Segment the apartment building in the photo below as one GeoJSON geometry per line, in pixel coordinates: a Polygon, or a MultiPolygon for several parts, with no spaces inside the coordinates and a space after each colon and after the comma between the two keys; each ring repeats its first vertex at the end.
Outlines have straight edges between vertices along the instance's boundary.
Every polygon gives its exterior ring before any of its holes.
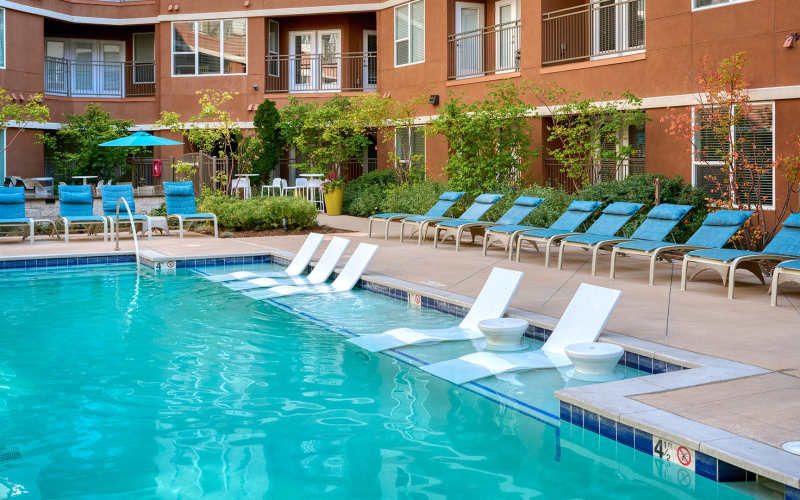
{"type": "MultiPolygon", "coordinates": [[[[177,111],[187,117],[196,111],[196,91],[211,88],[237,92],[230,111],[246,127],[251,126],[255,109],[266,97],[284,105],[290,95],[303,99],[326,99],[335,94],[355,95],[374,91],[400,100],[429,95],[431,104],[419,108],[420,122],[433,115],[452,91],[474,100],[486,94],[492,81],[553,83],[595,97],[606,91],[616,94],[628,90],[643,99],[650,121],[640,129],[620,131],[624,140],[636,144],[640,154],[619,171],[603,175],[622,176],[641,171],[678,175],[702,184],[705,166],[693,162],[690,140],[668,134],[659,119],[677,109],[690,110],[699,100],[695,79],[706,57],[713,62],[745,50],[750,61],[746,71],[759,119],[764,121],[763,147],[776,158],[791,153],[790,139],[800,131],[800,54],[795,33],[800,31],[800,13],[794,0],[346,0],[115,0],[3,0],[0,85],[21,100],[43,92],[53,120],[40,128],[55,128],[66,113],[81,112],[88,101],[99,102],[116,117],[133,119],[142,128],[151,130],[161,110],[177,111]]],[[[448,152],[445,140],[405,129],[396,131],[401,155],[424,154],[427,176],[441,179],[448,152]]],[[[44,153],[29,130],[6,152],[1,169],[6,175],[35,176],[44,174],[44,153]]],[[[557,181],[558,167],[545,156],[531,163],[529,175],[541,182],[557,181]]],[[[780,198],[787,188],[779,173],[764,177],[762,191],[769,201],[780,198]]],[[[379,143],[363,161],[364,168],[383,167],[393,143],[379,143]]],[[[531,120],[537,137],[546,138],[547,117],[531,120]]],[[[161,148],[156,156],[181,155],[181,148],[161,148]]]]}

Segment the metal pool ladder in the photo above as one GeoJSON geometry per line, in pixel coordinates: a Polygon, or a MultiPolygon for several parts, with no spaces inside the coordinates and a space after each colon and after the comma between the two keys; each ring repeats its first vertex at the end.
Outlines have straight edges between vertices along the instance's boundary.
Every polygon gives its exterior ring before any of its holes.
{"type": "Polygon", "coordinates": [[[119,197],[117,202],[115,219],[114,223],[115,227],[115,240],[116,244],[115,248],[116,252],[120,250],[120,228],[119,224],[120,206],[124,203],[131,226],[131,232],[133,236],[135,249],[136,269],[138,274],[140,267],[140,254],[134,219],[127,200],[123,197],[119,197]]]}

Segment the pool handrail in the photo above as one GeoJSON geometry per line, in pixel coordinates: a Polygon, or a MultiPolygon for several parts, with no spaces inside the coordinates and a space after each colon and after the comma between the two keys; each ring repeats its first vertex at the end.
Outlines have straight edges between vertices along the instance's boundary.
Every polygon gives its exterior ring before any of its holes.
{"type": "Polygon", "coordinates": [[[115,248],[116,252],[120,250],[120,228],[119,224],[120,210],[120,206],[124,203],[132,229],[131,233],[132,233],[134,242],[135,252],[136,269],[138,274],[140,267],[140,254],[137,235],[136,233],[133,216],[128,203],[125,197],[119,197],[116,205],[115,224],[115,240],[116,244],[115,248]]]}

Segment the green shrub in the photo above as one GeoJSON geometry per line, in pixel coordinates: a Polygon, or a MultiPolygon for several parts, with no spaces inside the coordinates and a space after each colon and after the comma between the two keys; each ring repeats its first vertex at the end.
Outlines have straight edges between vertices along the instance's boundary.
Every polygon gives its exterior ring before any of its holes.
{"type": "Polygon", "coordinates": [[[294,197],[256,197],[246,200],[242,200],[219,194],[205,195],[198,199],[198,211],[213,213],[217,215],[219,226],[225,230],[242,231],[253,231],[282,228],[282,218],[287,217],[287,227],[291,229],[301,229],[316,226],[317,211],[313,203],[294,197]]]}
{"type": "Polygon", "coordinates": [[[162,202],[159,208],[155,208],[150,211],[148,215],[152,217],[162,216],[161,217],[168,215],[167,214],[166,209],[166,206],[164,202],[162,202]]]}
{"type": "Polygon", "coordinates": [[[680,177],[668,178],[662,175],[644,174],[629,177],[621,181],[611,181],[597,184],[582,189],[578,194],[578,199],[589,200],[596,200],[608,203],[616,201],[624,201],[642,203],[646,206],[623,228],[623,234],[631,234],[645,218],[645,214],[654,206],[655,198],[655,191],[654,178],[661,178],[661,203],[686,204],[694,207],[687,217],[685,221],[681,222],[671,234],[670,238],[678,242],[684,242],[701,224],[708,212],[706,204],[706,193],[702,190],[685,183],[680,177]]]}
{"type": "Polygon", "coordinates": [[[380,208],[384,198],[385,193],[388,187],[396,185],[396,174],[390,170],[377,170],[361,176],[346,184],[343,197],[343,212],[350,215],[361,216],[368,216],[380,212],[380,208]]]}
{"type": "Polygon", "coordinates": [[[403,184],[389,187],[386,192],[381,208],[381,212],[393,212],[417,214],[423,214],[429,210],[437,201],[439,197],[446,189],[446,184],[429,181],[422,181],[420,182],[403,184]]]}

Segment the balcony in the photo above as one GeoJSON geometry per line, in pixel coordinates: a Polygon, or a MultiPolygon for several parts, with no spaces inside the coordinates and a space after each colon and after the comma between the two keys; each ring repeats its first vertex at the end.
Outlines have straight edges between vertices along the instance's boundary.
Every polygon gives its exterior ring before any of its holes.
{"type": "Polygon", "coordinates": [[[309,93],[355,91],[372,91],[377,89],[377,52],[355,52],[351,53],[335,53],[319,54],[309,53],[297,55],[271,55],[266,57],[267,71],[265,93],[309,93]]]}
{"type": "Polygon", "coordinates": [[[79,61],[67,59],[47,57],[45,61],[44,74],[44,94],[54,96],[97,98],[116,98],[149,97],[155,96],[155,63],[79,61]]]}
{"type": "Polygon", "coordinates": [[[448,79],[471,78],[503,73],[519,71],[520,65],[520,20],[509,22],[449,35],[448,40],[448,79]]]}
{"type": "Polygon", "coordinates": [[[552,65],[588,61],[637,53],[645,50],[645,0],[595,0],[588,3],[544,13],[542,29],[542,65],[552,65]]]}

